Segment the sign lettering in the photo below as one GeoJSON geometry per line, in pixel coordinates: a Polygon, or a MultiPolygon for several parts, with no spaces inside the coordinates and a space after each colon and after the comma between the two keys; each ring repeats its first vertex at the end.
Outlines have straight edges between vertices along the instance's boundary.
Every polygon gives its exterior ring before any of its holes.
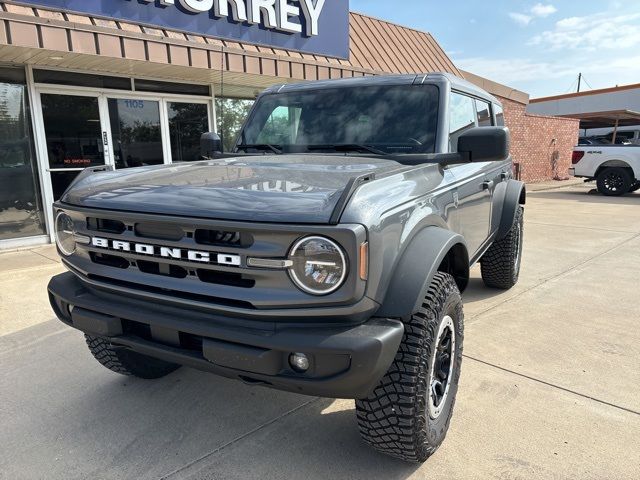
{"type": "Polygon", "coordinates": [[[76,12],[117,19],[244,42],[253,43],[341,58],[349,58],[349,2],[345,0],[108,0],[23,0],[18,2],[38,6],[61,9],[68,12],[76,12]]]}

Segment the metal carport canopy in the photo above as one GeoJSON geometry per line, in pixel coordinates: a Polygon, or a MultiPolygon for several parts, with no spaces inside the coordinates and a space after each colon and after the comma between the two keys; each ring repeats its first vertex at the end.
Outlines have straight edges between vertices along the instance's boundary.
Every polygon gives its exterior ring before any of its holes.
{"type": "Polygon", "coordinates": [[[640,125],[640,112],[637,112],[629,110],[615,110],[603,112],[581,113],[569,114],[561,115],[562,117],[580,119],[580,129],[588,129],[614,127],[631,126],[640,125]]]}

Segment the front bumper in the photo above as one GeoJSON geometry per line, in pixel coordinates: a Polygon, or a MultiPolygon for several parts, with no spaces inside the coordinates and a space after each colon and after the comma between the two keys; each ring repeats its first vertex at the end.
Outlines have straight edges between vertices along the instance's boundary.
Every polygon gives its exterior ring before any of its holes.
{"type": "Polygon", "coordinates": [[[52,278],[48,287],[51,305],[59,319],[66,324],[91,335],[108,338],[114,346],[129,349],[142,354],[250,383],[303,394],[335,398],[364,398],[372,391],[389,368],[398,350],[404,331],[402,321],[374,318],[360,325],[319,325],[291,327],[272,322],[248,322],[241,319],[229,319],[195,310],[173,307],[122,297],[115,300],[93,290],[72,273],[65,273],[52,278]],[[305,353],[310,359],[310,369],[303,374],[293,371],[288,362],[289,355],[295,352],[305,353]]]}

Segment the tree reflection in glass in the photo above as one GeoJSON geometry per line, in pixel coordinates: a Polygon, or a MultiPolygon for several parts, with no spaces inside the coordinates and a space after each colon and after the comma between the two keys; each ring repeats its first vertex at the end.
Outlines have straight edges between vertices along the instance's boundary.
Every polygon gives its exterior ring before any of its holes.
{"type": "Polygon", "coordinates": [[[158,165],[164,163],[160,122],[159,102],[147,100],[119,99],[108,99],[115,161],[117,168],[127,168],[151,165],[158,165]]]}

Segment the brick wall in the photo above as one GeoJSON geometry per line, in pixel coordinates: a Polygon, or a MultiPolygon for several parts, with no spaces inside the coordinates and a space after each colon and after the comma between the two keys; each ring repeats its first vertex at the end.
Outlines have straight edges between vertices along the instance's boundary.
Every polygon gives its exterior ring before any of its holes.
{"type": "Polygon", "coordinates": [[[499,98],[503,105],[505,113],[505,121],[511,132],[511,152],[514,163],[520,163],[521,179],[526,182],[532,183],[555,179],[563,179],[568,177],[567,171],[571,164],[571,159],[573,148],[578,143],[579,129],[579,120],[526,114],[526,105],[504,98],[499,98]]]}

